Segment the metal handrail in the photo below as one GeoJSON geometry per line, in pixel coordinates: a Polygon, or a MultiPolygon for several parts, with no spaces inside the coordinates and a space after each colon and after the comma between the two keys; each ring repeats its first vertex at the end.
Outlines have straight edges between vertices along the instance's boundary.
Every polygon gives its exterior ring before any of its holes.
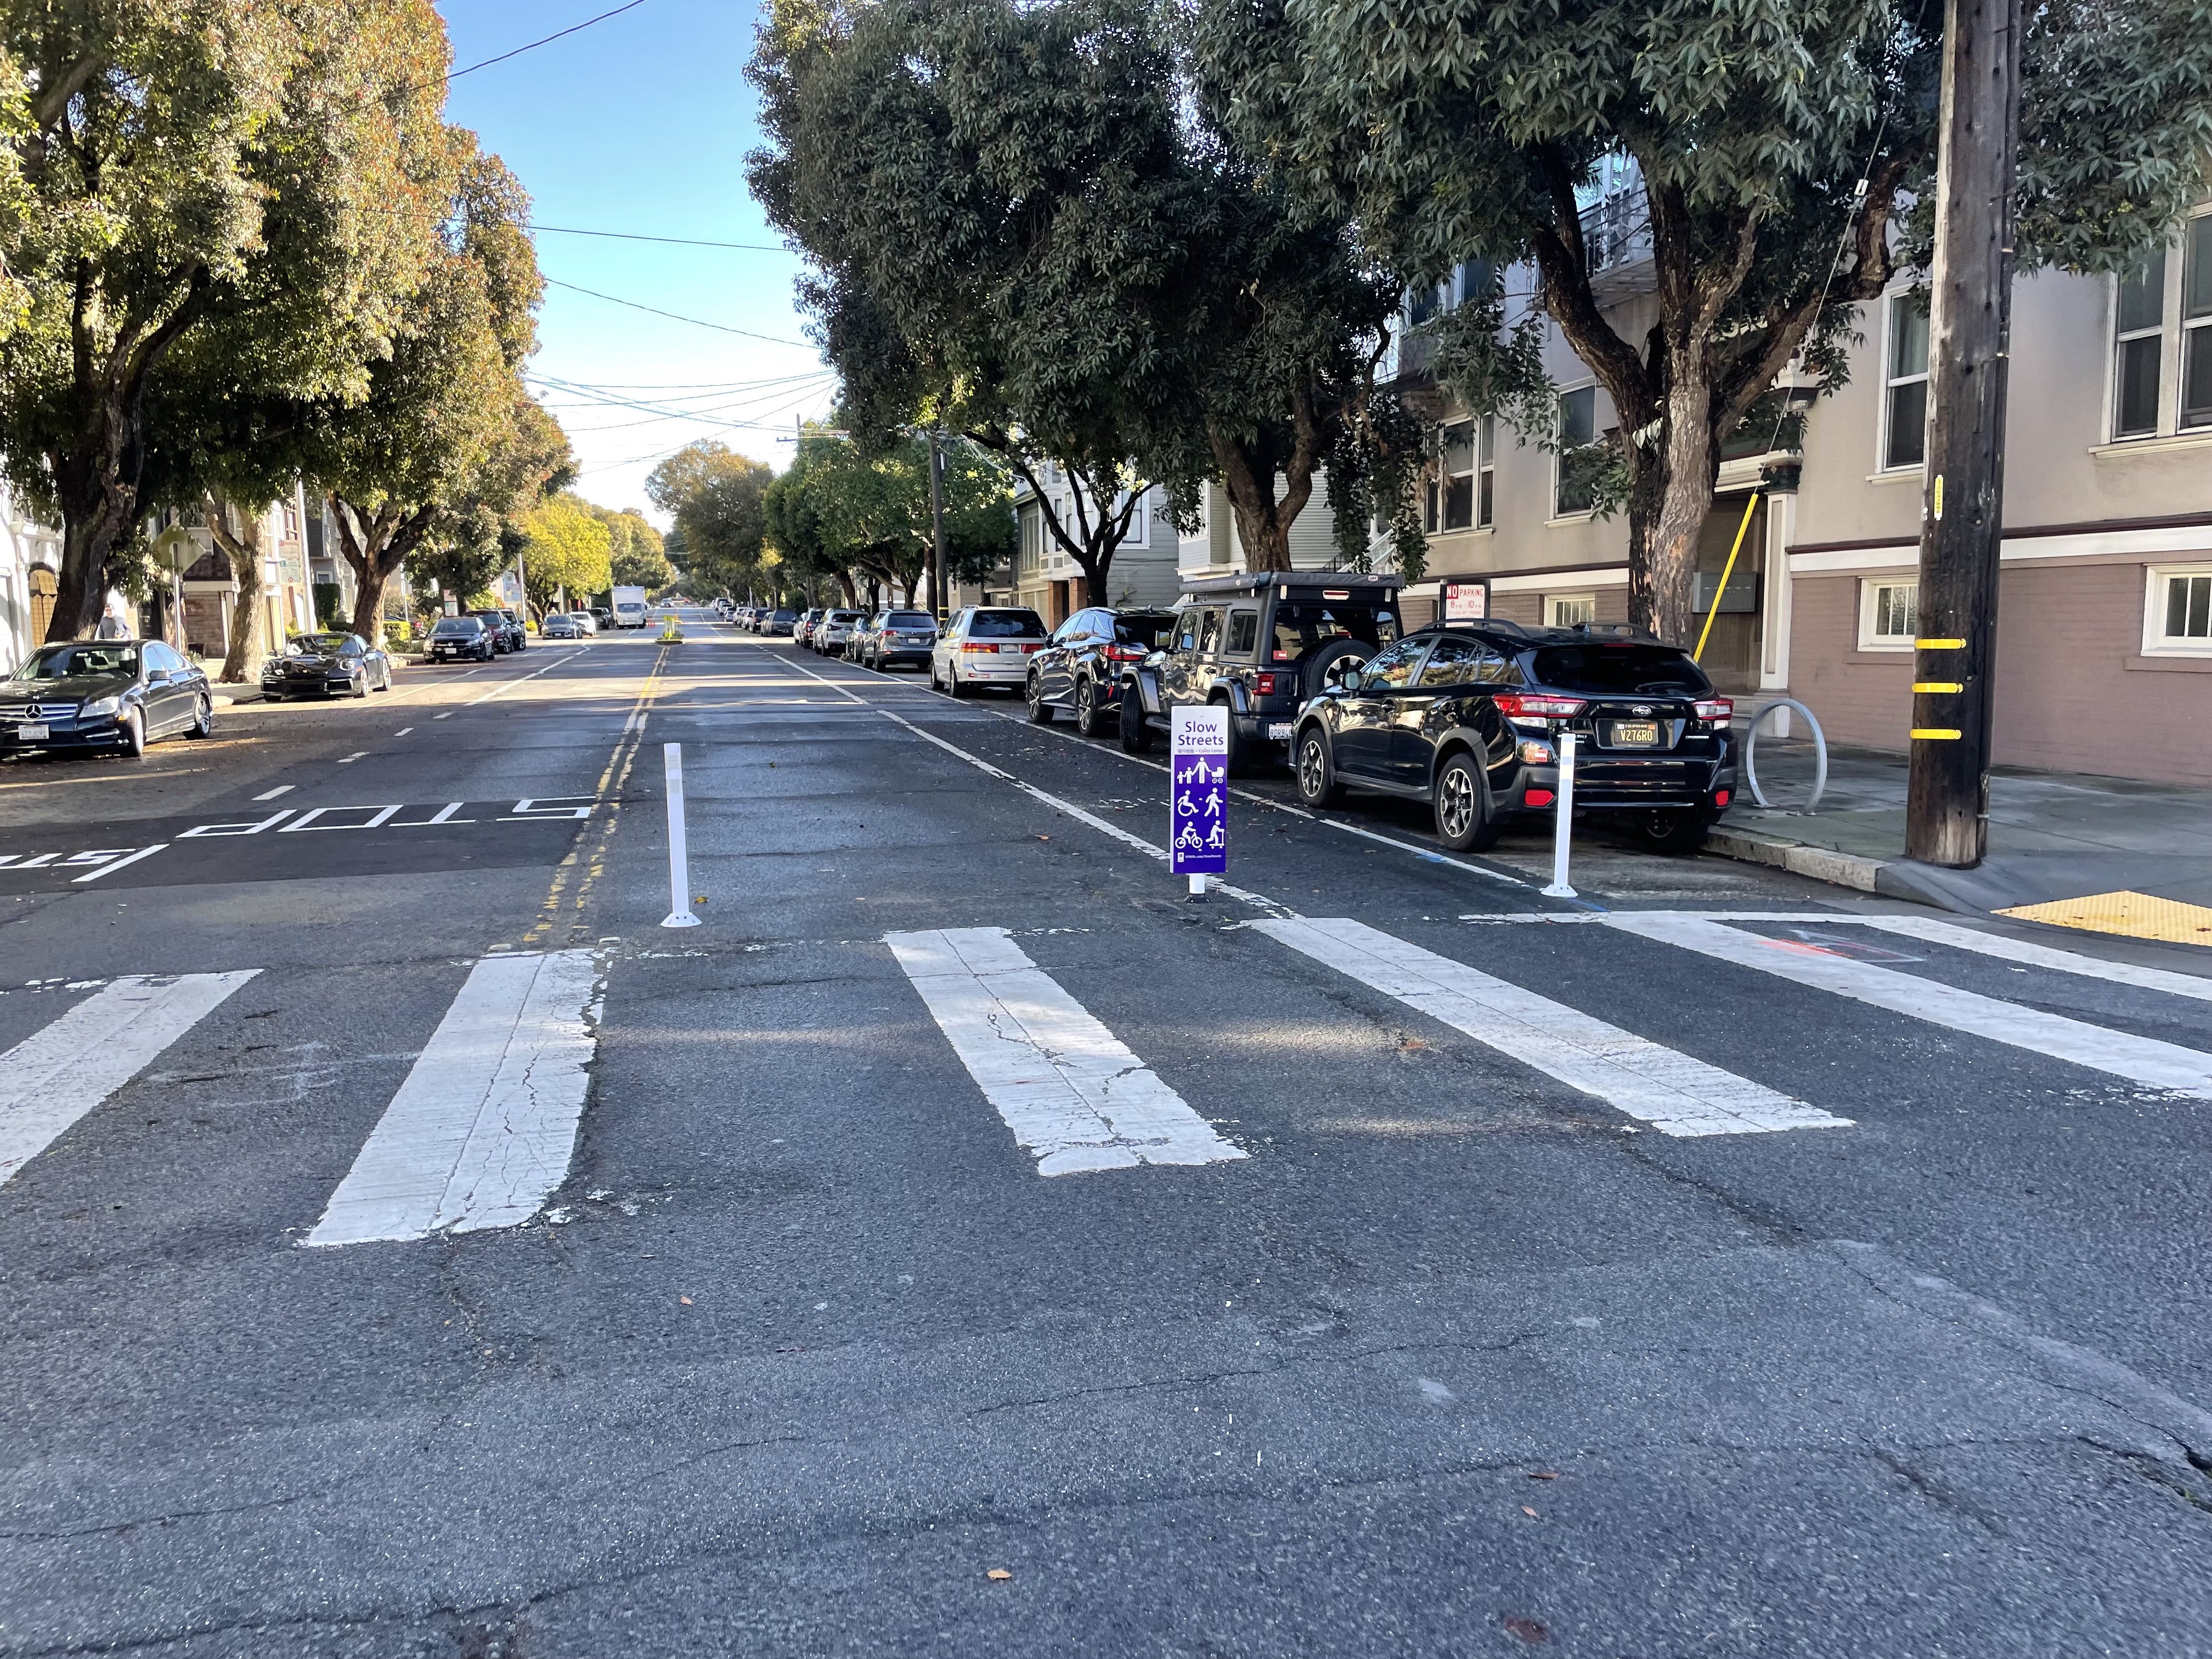
{"type": "Polygon", "coordinates": [[[1811,794],[1802,811],[1813,812],[1824,793],[1827,779],[1828,760],[1825,735],[1816,717],[1806,705],[1793,699],[1781,698],[1765,706],[1751,718],[1744,739],[1743,763],[1746,783],[1755,804],[1761,808],[1772,810],[1760,787],[1755,770],[1755,745],[1759,726],[1768,714],[1778,709],[1789,709],[1802,714],[1810,727],[1815,744],[1816,760],[1815,777],[1811,794]]]}

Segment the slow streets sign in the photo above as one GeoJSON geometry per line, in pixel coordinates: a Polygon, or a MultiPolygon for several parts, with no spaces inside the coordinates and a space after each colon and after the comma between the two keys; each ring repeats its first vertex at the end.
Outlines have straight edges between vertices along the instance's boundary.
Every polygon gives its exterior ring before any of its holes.
{"type": "Polygon", "coordinates": [[[1177,706],[1171,709],[1170,848],[1172,872],[1190,878],[1190,891],[1200,895],[1205,890],[1204,877],[1226,872],[1226,808],[1230,710],[1218,704],[1201,707],[1177,706]]]}

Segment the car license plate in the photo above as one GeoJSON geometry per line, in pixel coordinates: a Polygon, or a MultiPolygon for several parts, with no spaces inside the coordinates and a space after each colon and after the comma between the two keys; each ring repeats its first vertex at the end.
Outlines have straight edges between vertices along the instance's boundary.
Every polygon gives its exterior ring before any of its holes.
{"type": "Polygon", "coordinates": [[[1270,740],[1289,740],[1293,733],[1293,726],[1287,722],[1275,722],[1269,725],[1267,728],[1267,736],[1270,740]]]}
{"type": "Polygon", "coordinates": [[[50,737],[49,725],[41,724],[19,724],[15,728],[15,737],[19,741],[32,741],[45,740],[50,737]]]}
{"type": "Polygon", "coordinates": [[[1656,746],[1660,740],[1660,729],[1656,721],[1623,721],[1613,723],[1612,744],[1617,747],[1644,746],[1656,746]]]}
{"type": "Polygon", "coordinates": [[[1016,644],[1001,644],[997,647],[997,650],[1000,654],[1021,654],[1024,647],[1016,644]]]}

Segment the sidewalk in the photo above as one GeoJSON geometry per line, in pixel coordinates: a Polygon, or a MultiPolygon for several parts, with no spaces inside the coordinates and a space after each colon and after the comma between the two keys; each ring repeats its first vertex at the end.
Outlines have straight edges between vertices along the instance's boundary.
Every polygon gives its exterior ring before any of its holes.
{"type": "Polygon", "coordinates": [[[1951,871],[1911,862],[1904,858],[1907,768],[1905,757],[1862,750],[1831,750],[1827,789],[1814,814],[1790,811],[1808,795],[1813,765],[1809,744],[1777,741],[1770,733],[1760,738],[1756,757],[1771,808],[1756,807],[1748,791],[1706,841],[1707,851],[1784,867],[1808,876],[1970,914],[2103,895],[2130,892],[2183,905],[2212,906],[2212,789],[2000,767],[1991,780],[1989,857],[1974,871],[1951,871]]]}

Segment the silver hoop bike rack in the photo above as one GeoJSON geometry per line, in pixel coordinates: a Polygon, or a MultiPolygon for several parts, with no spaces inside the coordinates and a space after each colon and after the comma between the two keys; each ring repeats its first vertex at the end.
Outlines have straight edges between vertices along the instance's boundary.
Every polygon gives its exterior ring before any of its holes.
{"type": "Polygon", "coordinates": [[[1801,810],[1808,813],[1814,810],[1824,792],[1827,778],[1827,750],[1824,734],[1816,716],[1804,703],[1786,697],[1765,705],[1752,718],[1744,738],[1743,765],[1747,786],[1756,805],[1763,809],[1773,810],[1761,790],[1755,769],[1755,746],[1759,726],[1768,715],[1778,709],[1790,710],[1802,715],[1810,728],[1815,746],[1815,776],[1810,797],[1801,810]]]}

